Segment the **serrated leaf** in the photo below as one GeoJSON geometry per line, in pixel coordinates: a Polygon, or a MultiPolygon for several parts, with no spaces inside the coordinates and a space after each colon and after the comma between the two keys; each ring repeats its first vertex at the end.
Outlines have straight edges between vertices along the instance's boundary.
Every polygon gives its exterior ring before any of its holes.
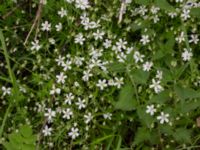
{"type": "Polygon", "coordinates": [[[169,11],[175,11],[174,7],[173,6],[169,4],[167,0],[155,0],[155,5],[164,10],[169,11]]]}
{"type": "Polygon", "coordinates": [[[146,128],[142,127],[138,129],[135,136],[134,141],[133,145],[134,143],[134,145],[138,145],[145,142],[146,141],[148,141],[151,137],[150,131],[146,128]]]}
{"type": "Polygon", "coordinates": [[[132,85],[130,84],[126,84],[121,90],[119,96],[119,100],[116,102],[115,107],[116,109],[120,109],[126,111],[130,111],[135,109],[136,107],[136,100],[134,96],[134,89],[132,85]]]}
{"type": "Polygon", "coordinates": [[[109,71],[114,72],[125,72],[126,71],[126,67],[125,64],[119,62],[115,62],[115,63],[108,64],[107,66],[109,71]]]}
{"type": "Polygon", "coordinates": [[[191,141],[191,131],[187,129],[183,128],[180,128],[176,129],[173,135],[176,141],[183,143],[190,143],[191,141]]]}
{"type": "Polygon", "coordinates": [[[136,70],[131,71],[131,75],[132,75],[134,81],[139,84],[146,84],[147,81],[149,77],[149,72],[146,72],[140,69],[136,69],[136,70]]]}
{"type": "Polygon", "coordinates": [[[25,137],[30,137],[32,134],[32,130],[30,126],[26,125],[22,126],[20,129],[20,133],[25,137]]]}
{"type": "Polygon", "coordinates": [[[200,92],[190,88],[184,88],[180,86],[176,85],[174,88],[176,94],[180,99],[185,100],[183,99],[194,98],[199,98],[200,96],[200,92]]]}

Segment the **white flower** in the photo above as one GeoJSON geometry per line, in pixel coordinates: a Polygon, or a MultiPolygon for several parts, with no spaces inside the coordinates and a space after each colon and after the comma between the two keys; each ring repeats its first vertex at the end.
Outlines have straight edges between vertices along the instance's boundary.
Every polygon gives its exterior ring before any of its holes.
{"type": "Polygon", "coordinates": [[[52,90],[50,90],[50,95],[54,95],[56,92],[56,94],[60,94],[61,93],[61,89],[60,88],[56,88],[54,84],[53,83],[52,90]]]}
{"type": "Polygon", "coordinates": [[[79,135],[79,129],[74,127],[72,127],[71,130],[72,131],[67,134],[73,139],[76,139],[79,135]]]}
{"type": "Polygon", "coordinates": [[[157,70],[156,77],[157,79],[161,80],[163,77],[163,72],[159,70],[157,70]]]}
{"type": "Polygon", "coordinates": [[[76,7],[81,9],[84,10],[90,7],[89,4],[88,0],[75,0],[76,4],[76,7]]]}
{"type": "Polygon", "coordinates": [[[75,96],[71,93],[65,95],[66,99],[65,97],[65,103],[71,105],[73,103],[70,101],[74,100],[75,96]]]}
{"type": "Polygon", "coordinates": [[[85,70],[87,71],[83,71],[83,73],[82,80],[87,82],[88,80],[89,82],[89,78],[93,76],[93,74],[89,72],[91,71],[89,70],[85,70]]]}
{"type": "Polygon", "coordinates": [[[150,71],[151,67],[153,66],[153,62],[148,62],[148,61],[144,63],[143,66],[143,70],[146,71],[150,71]]]}
{"type": "Polygon", "coordinates": [[[127,41],[123,41],[122,39],[119,39],[118,43],[117,41],[116,44],[119,49],[123,49],[121,48],[126,49],[126,47],[127,41]]]}
{"type": "Polygon", "coordinates": [[[140,43],[141,41],[143,45],[145,45],[150,42],[149,37],[149,35],[142,35],[142,37],[140,41],[140,43]]]}
{"type": "Polygon", "coordinates": [[[31,42],[32,45],[31,50],[35,50],[38,51],[41,47],[39,44],[39,40],[36,40],[31,42]]]}
{"type": "Polygon", "coordinates": [[[63,64],[64,62],[65,57],[62,57],[61,55],[56,59],[55,60],[59,66],[63,64]]]}
{"type": "Polygon", "coordinates": [[[50,136],[52,131],[52,128],[49,128],[46,124],[44,128],[42,131],[42,132],[44,135],[45,136],[50,136]]]}
{"type": "Polygon", "coordinates": [[[62,23],[57,23],[59,24],[55,25],[56,29],[56,31],[61,31],[62,29],[62,23]]]}
{"type": "Polygon", "coordinates": [[[76,56],[75,55],[74,62],[77,66],[79,66],[83,65],[83,61],[85,60],[84,57],[80,57],[76,56]]]}
{"type": "Polygon", "coordinates": [[[54,45],[55,44],[55,40],[56,39],[52,38],[47,39],[49,40],[50,44],[54,45]]]}
{"type": "Polygon", "coordinates": [[[107,114],[103,114],[104,119],[106,119],[111,120],[112,114],[110,113],[105,113],[107,114]]]}
{"type": "Polygon", "coordinates": [[[192,54],[191,50],[184,49],[184,53],[183,51],[182,56],[183,61],[188,61],[192,58],[193,54],[192,54]]]}
{"type": "Polygon", "coordinates": [[[149,87],[154,89],[155,93],[158,93],[164,90],[162,86],[160,85],[160,81],[155,81],[155,79],[152,79],[152,83],[149,87]]]}
{"type": "Polygon", "coordinates": [[[190,37],[192,38],[188,41],[191,43],[198,44],[199,40],[198,35],[196,34],[192,34],[190,37]]]}
{"type": "Polygon", "coordinates": [[[66,118],[69,120],[73,115],[73,113],[70,108],[65,109],[67,110],[63,110],[63,116],[61,116],[65,119],[66,118]]]}
{"type": "Polygon", "coordinates": [[[157,120],[160,120],[161,125],[162,124],[166,122],[167,124],[169,122],[169,118],[168,120],[169,114],[164,114],[162,111],[160,115],[161,116],[157,116],[157,120]]]}
{"type": "Polygon", "coordinates": [[[122,87],[121,86],[124,84],[123,80],[124,80],[122,76],[121,78],[115,77],[115,82],[114,80],[115,83],[114,84],[118,89],[122,87]]]}
{"type": "Polygon", "coordinates": [[[106,87],[108,86],[105,79],[101,80],[98,80],[98,83],[95,85],[101,89],[99,90],[102,90],[106,87]]]}
{"type": "Polygon", "coordinates": [[[103,39],[103,35],[106,34],[102,31],[101,33],[98,29],[95,34],[94,32],[93,35],[95,39],[95,40],[102,39],[103,39]]]}
{"type": "Polygon", "coordinates": [[[76,106],[77,105],[79,110],[81,110],[81,109],[86,107],[85,101],[86,103],[85,99],[81,100],[81,98],[78,98],[78,102],[76,102],[76,106]]]}
{"type": "Polygon", "coordinates": [[[62,18],[67,15],[67,11],[62,7],[60,11],[58,11],[58,16],[59,14],[61,18],[62,18]]]}
{"type": "Polygon", "coordinates": [[[56,112],[51,110],[51,108],[48,108],[46,114],[45,112],[44,116],[47,117],[48,122],[52,122],[53,118],[56,116],[56,112]]]}
{"type": "Polygon", "coordinates": [[[137,51],[135,51],[133,56],[135,60],[136,63],[141,62],[143,62],[144,55],[142,55],[137,51]]]}
{"type": "Polygon", "coordinates": [[[65,82],[65,78],[66,80],[67,76],[63,74],[65,73],[61,72],[60,75],[56,75],[57,81],[55,82],[64,84],[65,82]]]}
{"type": "Polygon", "coordinates": [[[75,43],[80,43],[78,44],[83,45],[83,43],[85,40],[85,38],[84,38],[82,33],[79,33],[79,34],[75,36],[75,43]]]}
{"type": "Polygon", "coordinates": [[[10,87],[6,88],[5,86],[2,86],[3,96],[8,95],[12,94],[11,93],[11,88],[10,87]]]}
{"type": "Polygon", "coordinates": [[[185,41],[185,37],[184,32],[180,32],[182,33],[177,37],[175,38],[178,43],[183,43],[181,42],[185,41]]]}
{"type": "Polygon", "coordinates": [[[107,39],[106,39],[104,43],[103,44],[104,47],[107,48],[111,47],[112,41],[107,39]]]}
{"type": "Polygon", "coordinates": [[[149,105],[145,108],[147,108],[146,113],[150,114],[152,117],[157,110],[155,109],[153,104],[151,105],[149,105]]]}
{"type": "Polygon", "coordinates": [[[44,21],[46,22],[42,23],[42,27],[41,30],[44,31],[50,31],[51,29],[51,24],[47,22],[49,21],[44,21]]]}
{"type": "Polygon", "coordinates": [[[188,19],[189,17],[190,19],[190,10],[188,9],[183,9],[183,13],[181,14],[181,18],[182,17],[184,21],[188,19]]]}
{"type": "Polygon", "coordinates": [[[64,66],[63,70],[65,71],[68,70],[71,70],[72,67],[71,66],[72,62],[69,60],[68,60],[64,63],[63,61],[62,66],[63,68],[64,66]]]}
{"type": "Polygon", "coordinates": [[[93,118],[92,114],[90,112],[86,115],[84,115],[86,125],[87,124],[93,119],[93,118]]]}

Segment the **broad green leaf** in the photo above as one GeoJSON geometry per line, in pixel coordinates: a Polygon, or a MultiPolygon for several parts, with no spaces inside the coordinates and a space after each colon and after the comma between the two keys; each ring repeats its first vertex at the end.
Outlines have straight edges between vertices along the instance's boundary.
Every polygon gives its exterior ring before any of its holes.
{"type": "Polygon", "coordinates": [[[112,72],[125,72],[126,70],[126,65],[122,63],[118,62],[114,62],[116,63],[112,63],[107,65],[109,71],[110,70],[112,72]]]}
{"type": "Polygon", "coordinates": [[[193,16],[199,18],[200,18],[200,8],[192,8],[190,12],[191,16],[193,16]]]}
{"type": "Polygon", "coordinates": [[[136,145],[138,145],[145,142],[145,141],[149,141],[149,140],[151,137],[150,131],[146,128],[142,127],[140,127],[137,131],[135,136],[133,144],[136,145]]]}
{"type": "Polygon", "coordinates": [[[148,127],[149,128],[150,128],[152,123],[153,123],[154,120],[153,117],[146,113],[146,108],[142,107],[138,107],[140,108],[137,108],[137,113],[139,117],[141,123],[142,123],[148,127]]]}
{"type": "Polygon", "coordinates": [[[32,134],[32,130],[30,126],[26,125],[22,126],[20,129],[20,133],[25,137],[30,137],[32,134]]]}
{"type": "Polygon", "coordinates": [[[116,102],[115,107],[117,109],[119,109],[127,111],[134,110],[136,107],[136,100],[134,96],[134,89],[132,85],[130,84],[126,84],[121,90],[119,96],[119,100],[116,102]]]}
{"type": "Polygon", "coordinates": [[[183,128],[180,128],[176,129],[173,135],[176,141],[184,143],[190,143],[191,141],[191,131],[187,129],[183,128]]]}
{"type": "Polygon", "coordinates": [[[170,92],[169,90],[164,90],[166,91],[163,91],[159,93],[158,94],[153,96],[150,101],[153,102],[160,104],[162,104],[166,102],[166,101],[170,99],[170,94],[169,96],[170,92]]]}
{"type": "Polygon", "coordinates": [[[132,70],[131,73],[132,76],[134,81],[139,84],[145,84],[147,81],[149,77],[149,72],[146,72],[140,69],[135,69],[137,70],[132,70]]]}
{"type": "Polygon", "coordinates": [[[199,98],[200,96],[200,91],[197,91],[193,89],[189,88],[184,88],[180,86],[176,85],[174,88],[176,94],[180,99],[185,100],[183,99],[194,98],[199,98]]]}
{"type": "Polygon", "coordinates": [[[151,1],[149,0],[135,0],[135,3],[142,5],[146,5],[150,4],[151,1]]]}
{"type": "Polygon", "coordinates": [[[10,142],[17,145],[22,142],[22,138],[20,134],[18,133],[13,133],[8,136],[10,142]]]}
{"type": "Polygon", "coordinates": [[[4,142],[6,143],[3,143],[3,145],[6,149],[7,150],[20,150],[20,147],[16,147],[18,146],[11,144],[13,143],[8,142],[4,142]]]}
{"type": "Polygon", "coordinates": [[[164,10],[169,11],[175,11],[174,7],[173,6],[169,4],[167,0],[155,0],[155,5],[164,10]]]}

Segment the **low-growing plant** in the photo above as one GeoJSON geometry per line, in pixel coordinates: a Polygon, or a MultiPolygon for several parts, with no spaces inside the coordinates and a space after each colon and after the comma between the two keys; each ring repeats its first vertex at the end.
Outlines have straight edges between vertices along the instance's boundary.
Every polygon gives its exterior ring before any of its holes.
{"type": "Polygon", "coordinates": [[[15,150],[43,150],[47,149],[70,150],[88,149],[95,150],[137,150],[141,149],[170,150],[200,149],[200,88],[200,51],[199,53],[200,5],[199,0],[57,0],[3,0],[0,5],[0,88],[0,123],[0,149],[15,150]]]}

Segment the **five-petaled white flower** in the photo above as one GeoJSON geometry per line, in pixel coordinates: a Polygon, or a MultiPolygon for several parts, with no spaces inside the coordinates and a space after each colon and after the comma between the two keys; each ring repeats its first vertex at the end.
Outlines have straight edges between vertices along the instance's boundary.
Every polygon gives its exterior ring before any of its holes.
{"type": "Polygon", "coordinates": [[[142,35],[142,37],[140,41],[140,43],[141,41],[143,45],[145,45],[150,42],[149,37],[149,35],[142,35]]]}
{"type": "Polygon", "coordinates": [[[50,136],[52,131],[52,128],[47,126],[47,124],[42,131],[42,132],[44,135],[45,136],[50,136]]]}
{"type": "Polygon", "coordinates": [[[71,109],[70,108],[66,108],[68,109],[61,111],[63,112],[63,116],[61,116],[65,119],[66,118],[69,120],[73,115],[73,113],[71,109]]]}
{"type": "Polygon", "coordinates": [[[159,120],[161,124],[164,124],[165,122],[168,123],[169,121],[168,117],[169,119],[169,114],[165,114],[164,112],[161,112],[160,116],[157,116],[157,120],[159,120]]]}
{"type": "Polygon", "coordinates": [[[151,105],[149,105],[145,108],[147,108],[146,111],[146,113],[150,114],[152,117],[156,111],[157,111],[152,103],[152,105],[151,105]]]}
{"type": "Polygon", "coordinates": [[[52,108],[48,108],[46,114],[45,112],[44,116],[47,117],[48,122],[52,122],[53,118],[56,116],[56,112],[52,110],[50,109],[52,108]]]}
{"type": "Polygon", "coordinates": [[[184,53],[183,51],[182,56],[183,61],[188,61],[192,58],[193,54],[191,51],[191,50],[184,49],[184,53]]]}
{"type": "Polygon", "coordinates": [[[71,130],[72,131],[67,134],[73,139],[76,139],[79,135],[79,129],[74,127],[72,127],[71,130]]]}
{"type": "Polygon", "coordinates": [[[57,83],[61,83],[64,84],[65,82],[65,78],[66,80],[67,76],[63,74],[65,73],[61,72],[60,74],[56,76],[57,80],[57,83]]]}
{"type": "Polygon", "coordinates": [[[44,31],[50,31],[51,29],[51,25],[48,21],[44,21],[46,22],[42,23],[42,27],[41,30],[44,31]]]}
{"type": "Polygon", "coordinates": [[[99,90],[102,90],[106,87],[108,86],[105,79],[101,80],[98,80],[98,83],[95,85],[101,89],[99,90]]]}
{"type": "Polygon", "coordinates": [[[164,90],[162,86],[160,85],[160,81],[159,80],[157,81],[154,79],[152,79],[152,83],[149,87],[154,89],[155,93],[158,93],[164,90]]]}

